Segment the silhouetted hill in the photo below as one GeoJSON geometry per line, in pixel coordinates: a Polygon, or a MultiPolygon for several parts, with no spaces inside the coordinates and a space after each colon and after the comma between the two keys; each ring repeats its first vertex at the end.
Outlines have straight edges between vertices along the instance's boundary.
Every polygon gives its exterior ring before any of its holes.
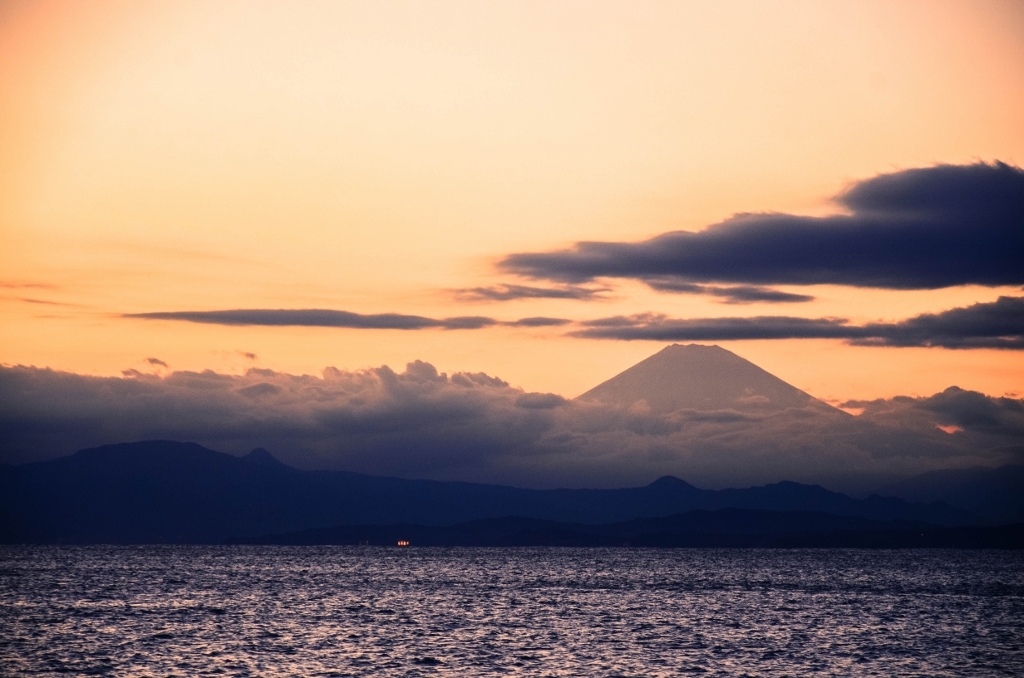
{"type": "Polygon", "coordinates": [[[878,495],[895,497],[914,502],[929,502],[940,500],[978,515],[994,523],[1024,522],[1024,465],[1006,465],[998,468],[979,467],[933,471],[889,484],[876,491],[878,495]]]}
{"type": "Polygon", "coordinates": [[[808,408],[841,416],[845,414],[787,383],[748,361],[721,347],[694,344],[686,345],[673,344],[579,396],[577,400],[591,400],[627,407],[641,401],[646,402],[653,412],[666,413],[682,409],[702,411],[728,410],[773,412],[789,408],[808,408]]]}
{"type": "Polygon", "coordinates": [[[83,543],[218,543],[228,539],[343,525],[413,523],[438,527],[472,520],[516,516],[565,522],[598,524],[728,507],[764,510],[813,511],[878,520],[898,520],[939,525],[963,525],[978,522],[974,515],[941,503],[915,504],[889,497],[859,500],[815,486],[784,482],[757,488],[715,491],[699,489],[677,478],[664,477],[645,487],[603,490],[532,490],[493,485],[375,477],[346,472],[302,471],[283,465],[264,450],[240,458],[207,449],[193,443],[150,441],[87,449],[61,459],[0,469],[0,540],[7,542],[83,543]]]}
{"type": "Polygon", "coordinates": [[[1024,524],[996,527],[976,527],[940,528],[897,521],[878,521],[813,512],[783,512],[722,509],[717,511],[696,511],[655,519],[642,519],[606,525],[590,525],[514,517],[474,521],[443,527],[410,524],[388,525],[343,526],[261,537],[239,543],[271,545],[346,545],[395,546],[401,539],[415,546],[506,547],[510,546],[641,547],[714,547],[941,548],[1024,548],[1024,524]]]}

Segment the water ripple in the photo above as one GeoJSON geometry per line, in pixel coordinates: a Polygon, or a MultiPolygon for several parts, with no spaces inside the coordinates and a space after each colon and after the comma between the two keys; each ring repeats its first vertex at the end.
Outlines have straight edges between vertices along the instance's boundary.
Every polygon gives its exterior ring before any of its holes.
{"type": "Polygon", "coordinates": [[[895,675],[1024,675],[1024,553],[953,551],[527,549],[394,549],[355,547],[146,547],[0,547],[0,674],[9,675],[314,676],[471,676],[475,675],[586,676],[895,675]]]}

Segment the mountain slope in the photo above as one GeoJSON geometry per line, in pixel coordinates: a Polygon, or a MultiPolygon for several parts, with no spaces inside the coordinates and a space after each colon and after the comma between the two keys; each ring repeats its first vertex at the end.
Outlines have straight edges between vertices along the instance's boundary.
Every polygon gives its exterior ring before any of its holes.
{"type": "Polygon", "coordinates": [[[813,408],[823,411],[840,412],[731,352],[716,346],[673,344],[579,396],[578,401],[590,400],[627,407],[643,400],[655,413],[666,413],[684,409],[706,411],[733,409],[743,411],[773,412],[789,408],[813,408]]]}
{"type": "Polygon", "coordinates": [[[645,487],[604,490],[532,490],[493,485],[384,478],[344,472],[302,471],[280,464],[266,452],[241,459],[190,443],[151,441],[87,449],[62,459],[0,469],[0,541],[62,543],[215,543],[230,539],[341,525],[408,523],[449,525],[470,520],[511,516],[594,524],[668,515],[699,509],[740,508],[766,510],[813,511],[878,520],[902,520],[942,525],[974,524],[978,520],[970,513],[942,504],[914,504],[891,498],[856,499],[815,486],[782,483],[744,490],[705,491],[676,478],[665,477],[645,487]]]}

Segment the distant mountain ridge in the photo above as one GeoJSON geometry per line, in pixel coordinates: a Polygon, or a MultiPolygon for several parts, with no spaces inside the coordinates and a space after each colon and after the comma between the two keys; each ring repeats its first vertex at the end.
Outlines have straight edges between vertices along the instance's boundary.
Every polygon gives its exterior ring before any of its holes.
{"type": "Polygon", "coordinates": [[[602,490],[534,490],[483,484],[385,478],[344,472],[304,471],[285,466],[264,450],[241,458],[210,450],[194,443],[148,441],[87,449],[61,459],[18,466],[0,466],[0,541],[51,543],[218,543],[228,540],[342,525],[410,523],[441,526],[476,520],[512,516],[575,523],[599,524],[666,516],[690,511],[729,508],[778,511],[812,511],[879,521],[893,520],[949,526],[978,524],[977,516],[943,503],[922,504],[874,496],[860,500],[813,485],[786,482],[746,489],[702,490],[674,477],[664,477],[645,487],[602,490]]]}
{"type": "Polygon", "coordinates": [[[752,363],[721,347],[693,344],[685,345],[673,344],[579,396],[576,400],[588,400],[628,407],[644,401],[655,413],[667,413],[683,409],[701,411],[729,410],[773,412],[789,408],[808,408],[840,415],[844,413],[794,387],[752,363]]]}
{"type": "Polygon", "coordinates": [[[994,523],[1024,522],[1024,465],[1005,465],[997,468],[977,467],[962,469],[949,469],[933,471],[891,483],[876,490],[876,495],[891,496],[914,502],[929,502],[940,500],[969,511],[994,523]]]}

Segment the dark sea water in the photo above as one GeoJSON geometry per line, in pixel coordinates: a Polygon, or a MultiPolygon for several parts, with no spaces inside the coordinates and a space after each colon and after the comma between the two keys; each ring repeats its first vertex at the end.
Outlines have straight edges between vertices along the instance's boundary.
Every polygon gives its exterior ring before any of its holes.
{"type": "Polygon", "coordinates": [[[6,675],[227,676],[462,676],[511,674],[536,676],[799,675],[969,676],[1024,675],[1024,553],[987,551],[511,549],[398,549],[347,547],[145,547],[0,547],[0,673],[6,675]]]}

